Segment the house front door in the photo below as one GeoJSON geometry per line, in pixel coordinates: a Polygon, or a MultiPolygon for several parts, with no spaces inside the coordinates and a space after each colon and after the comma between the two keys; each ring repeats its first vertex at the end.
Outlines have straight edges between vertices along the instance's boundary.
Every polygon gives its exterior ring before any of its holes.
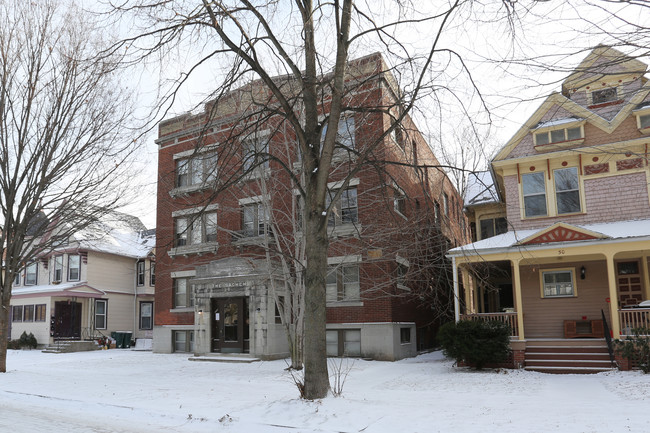
{"type": "Polygon", "coordinates": [[[616,263],[617,279],[617,286],[619,297],[619,305],[622,307],[630,305],[636,305],[643,301],[642,282],[640,271],[639,261],[622,261],[616,263]]]}
{"type": "Polygon", "coordinates": [[[58,338],[79,339],[81,335],[81,319],[82,307],[81,303],[66,301],[55,301],[54,322],[54,339],[58,338]]]}
{"type": "Polygon", "coordinates": [[[211,323],[212,341],[211,348],[212,352],[229,353],[245,353],[249,352],[249,323],[248,298],[244,297],[236,297],[234,298],[213,298],[211,301],[211,323]]]}

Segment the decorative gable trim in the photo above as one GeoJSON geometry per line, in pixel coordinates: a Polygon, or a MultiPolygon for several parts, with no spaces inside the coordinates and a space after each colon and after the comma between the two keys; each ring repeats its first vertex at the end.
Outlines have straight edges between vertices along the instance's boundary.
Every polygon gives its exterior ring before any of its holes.
{"type": "Polygon", "coordinates": [[[557,223],[519,241],[516,245],[528,245],[549,243],[599,239],[607,239],[608,237],[602,234],[564,223],[557,223]]]}

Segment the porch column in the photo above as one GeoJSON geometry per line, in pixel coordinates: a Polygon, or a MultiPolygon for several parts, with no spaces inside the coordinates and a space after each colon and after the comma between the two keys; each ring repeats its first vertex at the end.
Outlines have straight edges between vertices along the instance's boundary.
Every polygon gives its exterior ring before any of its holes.
{"type": "Polygon", "coordinates": [[[475,306],[474,292],[472,282],[472,277],[468,271],[461,271],[461,273],[465,298],[466,313],[473,314],[477,312],[475,306]]]}
{"type": "Polygon", "coordinates": [[[611,324],[612,337],[615,339],[620,338],[620,332],[619,309],[617,289],[616,272],[614,264],[614,253],[606,253],[608,281],[610,302],[611,324]]]}
{"type": "Polygon", "coordinates": [[[521,290],[521,286],[520,271],[519,267],[520,259],[511,259],[513,270],[513,276],[512,280],[515,298],[515,303],[517,315],[518,337],[519,340],[525,340],[524,331],[523,310],[523,306],[521,290]]]}
{"type": "Polygon", "coordinates": [[[456,261],[456,257],[452,255],[452,262],[453,280],[454,300],[455,322],[458,322],[460,319],[460,310],[459,297],[458,274],[459,270],[456,261]]]}

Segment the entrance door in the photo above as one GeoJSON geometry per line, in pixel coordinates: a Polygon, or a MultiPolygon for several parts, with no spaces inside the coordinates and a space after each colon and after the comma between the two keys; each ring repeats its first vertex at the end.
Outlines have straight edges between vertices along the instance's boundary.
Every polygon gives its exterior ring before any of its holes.
{"type": "Polygon", "coordinates": [[[248,299],[244,297],[222,299],[214,298],[211,301],[211,309],[212,315],[211,319],[212,335],[212,352],[231,353],[245,353],[249,352],[249,322],[248,299]]]}
{"type": "Polygon", "coordinates": [[[642,280],[639,268],[639,261],[627,261],[625,262],[617,262],[617,282],[619,297],[619,303],[621,307],[629,305],[636,305],[643,300],[642,285],[642,280]]]}
{"type": "Polygon", "coordinates": [[[81,317],[82,307],[81,303],[65,301],[55,301],[54,324],[54,338],[60,338],[79,339],[81,335],[81,317]]]}

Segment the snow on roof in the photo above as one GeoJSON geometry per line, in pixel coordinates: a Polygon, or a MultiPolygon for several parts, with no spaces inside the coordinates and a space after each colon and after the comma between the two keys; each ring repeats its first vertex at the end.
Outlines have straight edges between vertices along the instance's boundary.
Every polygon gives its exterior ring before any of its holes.
{"type": "Polygon", "coordinates": [[[465,206],[470,206],[488,203],[495,203],[499,201],[494,181],[489,171],[483,171],[481,172],[471,172],[468,176],[465,194],[465,206]]]}
{"type": "Polygon", "coordinates": [[[542,122],[538,123],[536,127],[533,129],[540,129],[538,128],[549,127],[558,126],[567,123],[577,122],[583,120],[582,118],[576,117],[569,117],[567,118],[555,119],[542,122]]]}
{"type": "MultiPolygon", "coordinates": [[[[520,248],[516,244],[523,240],[547,229],[548,227],[537,229],[513,231],[509,231],[503,234],[452,249],[448,253],[454,256],[466,254],[473,255],[481,252],[488,253],[492,250],[506,249],[512,247],[520,248]]],[[[650,237],[650,219],[645,220],[637,220],[613,222],[589,224],[570,224],[574,227],[602,234],[609,239],[618,239],[650,237]]],[[[578,243],[603,241],[601,239],[595,240],[569,241],[578,243]]],[[[535,246],[543,247],[550,244],[539,244],[535,246]]],[[[521,246],[521,248],[530,248],[530,246],[521,246]]]]}
{"type": "Polygon", "coordinates": [[[69,294],[95,292],[99,294],[103,292],[88,285],[87,282],[70,282],[68,283],[30,286],[12,287],[12,296],[29,295],[39,294],[50,295],[53,293],[66,292],[69,294]],[[73,289],[82,289],[80,292],[73,289]]]}
{"type": "Polygon", "coordinates": [[[155,230],[147,230],[137,217],[117,212],[106,214],[102,219],[75,233],[74,240],[78,242],[80,248],[136,258],[142,258],[147,256],[155,245],[155,230]]]}

